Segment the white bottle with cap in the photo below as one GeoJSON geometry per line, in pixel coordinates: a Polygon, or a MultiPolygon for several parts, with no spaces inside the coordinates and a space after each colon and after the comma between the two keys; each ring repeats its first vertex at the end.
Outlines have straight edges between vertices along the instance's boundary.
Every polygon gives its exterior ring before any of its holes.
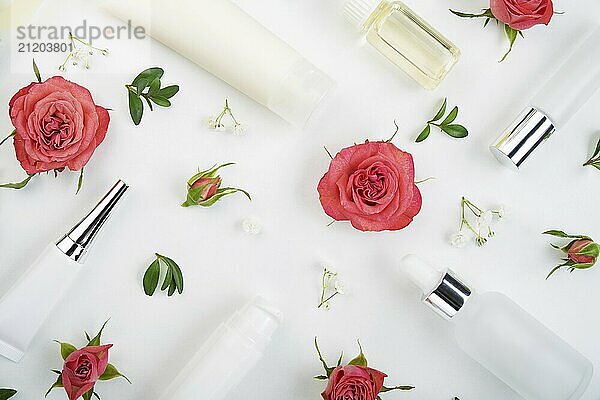
{"type": "Polygon", "coordinates": [[[235,313],[225,322],[220,325],[196,353],[175,379],[162,396],[160,400],[189,400],[193,399],[212,400],[223,400],[229,391],[239,384],[247,373],[255,366],[262,356],[281,320],[281,313],[262,298],[258,297],[235,313]]]}
{"type": "Polygon", "coordinates": [[[347,20],[357,27],[371,45],[409,76],[427,89],[433,89],[437,87],[460,58],[460,50],[440,33],[403,3],[395,0],[347,0],[344,9],[344,14],[347,20]]]}
{"type": "Polygon", "coordinates": [[[449,270],[437,270],[414,255],[408,255],[401,261],[403,270],[423,292],[423,301],[439,314],[454,324],[455,338],[461,349],[527,400],[579,400],[591,381],[593,370],[591,362],[505,295],[495,292],[476,294],[449,270]]]}
{"type": "Polygon", "coordinates": [[[298,126],[304,125],[329,91],[333,88],[333,80],[309,62],[299,53],[230,0],[179,0],[175,3],[171,0],[109,0],[103,7],[119,19],[143,26],[150,36],[185,57],[277,114],[288,122],[298,126]]]}
{"type": "Polygon", "coordinates": [[[521,113],[503,132],[490,148],[496,159],[509,168],[517,170],[536,148],[557,130],[565,127],[569,121],[600,87],[600,28],[597,28],[573,53],[545,84],[538,94],[534,96],[529,105],[521,113]]]}

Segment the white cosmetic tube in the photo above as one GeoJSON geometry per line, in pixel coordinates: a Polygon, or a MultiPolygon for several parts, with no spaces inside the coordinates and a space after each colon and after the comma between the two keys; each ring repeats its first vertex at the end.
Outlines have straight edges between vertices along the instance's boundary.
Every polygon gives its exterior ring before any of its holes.
{"type": "Polygon", "coordinates": [[[250,370],[257,364],[270,341],[281,320],[280,312],[267,303],[264,299],[258,297],[235,313],[225,322],[221,324],[201,347],[168,388],[160,399],[165,400],[188,400],[192,399],[213,400],[223,400],[231,389],[235,388],[250,370]]]}
{"type": "Polygon", "coordinates": [[[102,6],[111,14],[124,21],[130,21],[145,28],[148,34],[163,44],[206,70],[277,114],[285,120],[297,126],[304,126],[321,101],[334,85],[331,79],[278,37],[229,0],[179,0],[175,2],[168,0],[110,0],[102,6]]]}
{"type": "Polygon", "coordinates": [[[20,361],[40,328],[56,305],[63,297],[75,280],[79,271],[97,234],[109,217],[129,186],[119,180],[91,212],[72,229],[57,243],[50,243],[24,274],[8,291],[0,300],[0,354],[14,362],[20,361]]]}

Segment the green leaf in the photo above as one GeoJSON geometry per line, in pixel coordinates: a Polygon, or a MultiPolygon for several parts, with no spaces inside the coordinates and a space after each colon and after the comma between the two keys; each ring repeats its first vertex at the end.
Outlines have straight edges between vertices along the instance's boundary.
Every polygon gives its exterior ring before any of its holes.
{"type": "Polygon", "coordinates": [[[7,140],[15,136],[16,134],[16,130],[12,130],[14,131],[4,139],[1,141],[0,142],[0,146],[4,144],[7,140]]]}
{"type": "Polygon", "coordinates": [[[419,143],[425,140],[429,137],[431,130],[431,128],[429,124],[428,124],[419,135],[416,140],[417,143],[419,143]]]}
{"type": "Polygon", "coordinates": [[[149,87],[148,94],[151,95],[157,94],[160,90],[161,83],[160,78],[157,77],[151,81],[148,87],[149,87]]]}
{"type": "Polygon", "coordinates": [[[491,9],[487,9],[483,12],[479,14],[466,13],[450,9],[449,11],[455,15],[456,15],[463,18],[480,18],[480,17],[492,19],[496,19],[494,15],[492,14],[491,9]]]}
{"type": "Polygon", "coordinates": [[[323,357],[318,345],[318,341],[316,336],[314,342],[315,347],[321,363],[326,373],[326,377],[328,378],[332,375],[331,374],[335,368],[333,367],[329,367],[323,357]]]}
{"type": "Polygon", "coordinates": [[[568,234],[563,231],[559,230],[549,230],[542,233],[543,234],[564,238],[579,239],[591,239],[590,237],[583,235],[574,235],[568,234]]]}
{"type": "Polygon", "coordinates": [[[444,120],[441,124],[442,125],[446,125],[450,124],[457,118],[459,109],[458,108],[456,105],[451,111],[450,113],[444,120]]]}
{"type": "Polygon", "coordinates": [[[143,104],[141,99],[139,95],[137,95],[131,91],[128,91],[129,101],[129,105],[130,115],[135,125],[139,125],[141,121],[143,114],[143,104]]]}
{"type": "Polygon", "coordinates": [[[151,101],[152,101],[157,105],[163,107],[170,107],[171,105],[171,101],[166,98],[159,96],[150,95],[149,97],[151,101]]]}
{"type": "Polygon", "coordinates": [[[90,400],[93,394],[94,390],[93,388],[87,392],[84,394],[83,394],[82,398],[85,400],[90,400]]]}
{"type": "Polygon", "coordinates": [[[563,267],[571,265],[569,264],[571,263],[567,262],[566,263],[559,265],[553,268],[548,274],[546,278],[547,281],[556,271],[557,271],[563,267]]]}
{"type": "Polygon", "coordinates": [[[396,390],[408,391],[416,388],[413,386],[408,386],[404,385],[406,386],[385,387],[384,385],[380,391],[380,393],[384,393],[396,390]]]}
{"type": "Polygon", "coordinates": [[[600,140],[599,140],[594,152],[590,159],[583,164],[585,166],[593,166],[599,169],[600,169],[600,140]]]}
{"type": "Polygon", "coordinates": [[[65,360],[72,353],[77,350],[77,348],[71,344],[58,341],[56,341],[60,346],[60,350],[62,359],[65,360]]]}
{"type": "Polygon", "coordinates": [[[159,67],[152,67],[154,68],[149,68],[143,71],[136,77],[132,83],[132,86],[135,86],[137,88],[138,94],[141,94],[146,87],[148,87],[151,82],[156,79],[160,79],[164,74],[164,70],[159,67]]]}
{"type": "Polygon", "coordinates": [[[160,256],[170,268],[172,276],[179,294],[182,294],[184,286],[183,275],[181,270],[179,266],[173,260],[169,258],[164,256],[160,256]]]}
{"type": "Polygon", "coordinates": [[[24,180],[20,182],[16,183],[12,183],[4,184],[0,185],[0,188],[6,188],[18,190],[24,188],[35,174],[31,174],[24,180]]]}
{"type": "Polygon", "coordinates": [[[120,373],[114,365],[110,364],[108,364],[106,369],[104,373],[99,377],[99,380],[104,381],[110,380],[121,377],[128,381],[131,385],[131,381],[124,375],[120,373]]]}
{"type": "Polygon", "coordinates": [[[578,252],[577,254],[597,258],[600,256],[600,246],[596,243],[590,243],[578,252]]]}
{"type": "Polygon", "coordinates": [[[441,129],[450,136],[456,138],[463,138],[468,136],[468,131],[464,126],[457,124],[451,124],[449,125],[444,125],[440,126],[441,129]]]}
{"type": "Polygon", "coordinates": [[[0,391],[0,400],[7,400],[12,397],[17,393],[17,391],[13,389],[9,389],[1,388],[0,391]]]}
{"type": "Polygon", "coordinates": [[[84,167],[82,167],[81,171],[80,169],[80,174],[78,179],[78,183],[77,187],[76,194],[78,194],[82,186],[84,174],[84,167]]]}
{"type": "Polygon", "coordinates": [[[319,376],[315,376],[314,379],[319,380],[328,380],[329,378],[327,376],[323,375],[317,375],[319,376]]]}
{"type": "Polygon", "coordinates": [[[352,365],[354,365],[367,367],[368,365],[367,359],[363,353],[362,347],[359,341],[358,343],[360,352],[359,355],[352,360],[347,364],[352,365]]]}
{"type": "Polygon", "coordinates": [[[97,335],[89,341],[88,346],[100,346],[101,344],[101,337],[102,333],[106,326],[109,320],[108,320],[103,323],[103,324],[97,335]]]}
{"type": "Polygon", "coordinates": [[[160,274],[160,265],[158,257],[147,269],[143,278],[143,285],[145,294],[149,296],[153,295],[158,285],[160,274]]]}
{"type": "Polygon", "coordinates": [[[172,268],[168,268],[166,273],[165,278],[162,285],[160,290],[163,291],[167,289],[171,284],[173,281],[173,272],[172,268]]]}
{"type": "Polygon", "coordinates": [[[173,280],[170,285],[168,291],[168,296],[171,297],[175,292],[177,287],[175,281],[173,280]]]}
{"type": "Polygon", "coordinates": [[[35,75],[38,82],[41,83],[42,81],[41,75],[38,67],[35,61],[35,59],[33,59],[33,70],[35,75]]]}
{"type": "Polygon", "coordinates": [[[433,119],[428,122],[433,122],[437,121],[442,118],[446,111],[447,103],[447,98],[444,98],[443,104],[442,105],[437,113],[433,118],[433,119]]]}
{"type": "Polygon", "coordinates": [[[178,85],[172,85],[163,88],[159,91],[159,95],[164,98],[169,99],[174,96],[178,93],[180,89],[178,85]]]}
{"type": "Polygon", "coordinates": [[[512,28],[507,24],[504,25],[505,31],[505,33],[509,41],[510,46],[507,52],[506,53],[499,62],[503,62],[507,57],[512,50],[515,42],[518,35],[519,31],[512,28]]]}
{"type": "Polygon", "coordinates": [[[59,375],[57,378],[56,382],[49,388],[44,397],[47,397],[48,395],[53,389],[58,388],[62,388],[63,386],[62,379],[62,375],[59,375]]]}
{"type": "Polygon", "coordinates": [[[338,357],[337,365],[338,367],[341,366],[343,358],[343,353],[344,355],[343,350],[340,354],[339,359],[338,357]]]}

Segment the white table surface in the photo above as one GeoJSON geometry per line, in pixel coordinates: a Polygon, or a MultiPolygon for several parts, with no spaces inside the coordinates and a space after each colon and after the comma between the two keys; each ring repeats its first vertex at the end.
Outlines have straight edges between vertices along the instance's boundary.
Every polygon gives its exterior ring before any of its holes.
{"type": "MultiPolygon", "coordinates": [[[[414,392],[385,394],[384,399],[413,399],[512,400],[520,397],[461,352],[453,342],[450,325],[421,305],[417,291],[395,271],[399,258],[412,251],[439,265],[450,265],[480,291],[497,290],[507,294],[583,353],[600,369],[599,270],[557,274],[549,281],[543,280],[560,256],[540,232],[555,228],[600,237],[599,170],[581,167],[598,139],[600,92],[516,174],[499,167],[486,148],[575,43],[591,31],[600,10],[597,0],[556,1],[556,8],[566,14],[555,16],[551,26],[530,29],[504,64],[497,63],[507,46],[501,29],[450,15],[448,7],[477,12],[486,2],[471,0],[407,0],[408,4],[462,48],[463,58],[445,82],[434,93],[421,89],[370,48],[361,44],[336,11],[335,3],[318,0],[239,0],[239,4],[334,78],[339,87],[325,116],[303,132],[291,128],[264,108],[154,41],[145,49],[136,41],[105,42],[112,52],[109,58],[94,57],[92,71],[70,69],[66,77],[90,88],[97,103],[112,108],[109,134],[88,165],[83,190],[75,197],[77,173],[36,177],[24,191],[0,190],[0,292],[5,291],[32,262],[47,243],[60,237],[120,177],[132,185],[131,193],[98,242],[77,283],[43,326],[21,364],[0,359],[0,385],[20,389],[16,399],[39,400],[56,376],[49,370],[62,366],[55,338],[83,346],[83,330],[94,331],[110,316],[103,340],[114,344],[110,360],[133,380],[133,386],[118,380],[98,384],[97,390],[104,399],[154,399],[212,330],[238,306],[259,292],[283,310],[285,320],[260,364],[228,399],[318,399],[324,383],[311,380],[321,369],[313,348],[315,334],[332,364],[342,349],[352,357],[359,337],[372,366],[389,373],[388,384],[415,384],[414,392]],[[327,227],[329,220],[319,204],[316,186],[329,164],[323,145],[334,151],[365,139],[385,139],[394,131],[394,118],[402,128],[394,143],[414,155],[417,178],[437,177],[420,186],[424,198],[422,211],[406,230],[383,233],[360,233],[344,222],[327,227]],[[487,208],[504,202],[513,208],[513,218],[497,228],[497,236],[484,248],[452,249],[446,240],[459,224],[459,202],[461,194],[487,208]],[[135,128],[128,114],[125,84],[144,68],[155,65],[165,67],[163,82],[182,85],[171,109],[145,113],[141,126],[135,128]],[[239,164],[222,171],[226,183],[247,189],[253,196],[251,204],[242,195],[229,197],[211,209],[178,207],[185,196],[185,181],[197,168],[231,160],[239,164]],[[156,251],[176,259],[184,271],[186,287],[183,297],[144,296],[140,279],[156,251]],[[457,142],[436,132],[423,144],[413,143],[424,122],[434,113],[444,95],[460,107],[459,121],[471,129],[468,139],[457,142]],[[329,312],[317,310],[321,263],[333,264],[351,287],[351,293],[335,299],[329,312]],[[208,131],[203,118],[217,111],[226,96],[249,130],[244,138],[208,131]],[[247,216],[258,216],[264,227],[259,237],[246,235],[239,224],[247,216]]],[[[3,106],[0,131],[8,135],[12,128],[6,114],[8,98],[32,79],[29,54],[22,58],[24,68],[16,71],[6,64],[17,54],[4,46],[0,91],[3,106]]],[[[52,0],[49,9],[74,22],[118,23],[96,11],[94,5],[77,6],[75,1],[52,0]]],[[[0,180],[9,181],[23,176],[9,144],[0,149],[0,180]]],[[[44,77],[56,74],[61,55],[36,55],[44,77]]],[[[600,395],[600,375],[595,376],[584,400],[596,400],[600,395]]],[[[66,395],[57,389],[48,399],[64,399],[66,395]]]]}

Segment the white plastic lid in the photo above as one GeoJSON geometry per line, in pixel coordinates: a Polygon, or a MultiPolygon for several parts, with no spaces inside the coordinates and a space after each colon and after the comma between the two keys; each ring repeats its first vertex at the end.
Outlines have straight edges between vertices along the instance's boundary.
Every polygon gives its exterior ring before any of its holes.
{"type": "Polygon", "coordinates": [[[313,113],[318,107],[326,96],[335,86],[333,80],[327,75],[302,57],[299,57],[282,80],[269,96],[267,107],[285,120],[297,127],[304,127],[307,123],[313,113]]]}
{"type": "Polygon", "coordinates": [[[261,347],[266,345],[270,341],[272,336],[277,329],[282,319],[281,312],[270,304],[263,297],[258,296],[235,313],[228,322],[234,328],[261,347]]]}
{"type": "Polygon", "coordinates": [[[375,10],[382,0],[348,0],[345,5],[343,13],[346,19],[357,27],[362,30],[364,24],[369,17],[375,10]]]}
{"type": "Polygon", "coordinates": [[[409,277],[416,286],[421,289],[424,295],[429,295],[438,287],[443,278],[446,273],[446,271],[436,269],[428,263],[415,255],[410,254],[404,257],[400,262],[401,268],[409,277]]]}

